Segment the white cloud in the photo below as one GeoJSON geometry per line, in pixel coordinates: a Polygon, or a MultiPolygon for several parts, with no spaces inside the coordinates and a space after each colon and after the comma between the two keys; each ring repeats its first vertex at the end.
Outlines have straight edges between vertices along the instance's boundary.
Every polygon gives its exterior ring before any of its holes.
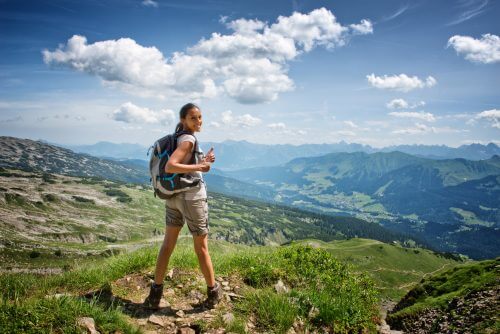
{"type": "Polygon", "coordinates": [[[456,35],[452,37],[448,40],[448,47],[451,46],[455,49],[458,54],[463,54],[467,60],[474,62],[489,64],[492,63],[500,62],[500,37],[492,34],[483,34],[480,40],[472,37],[456,35]]]}
{"type": "Polygon", "coordinates": [[[497,128],[500,129],[500,110],[496,109],[491,109],[493,110],[489,110],[481,112],[475,116],[475,119],[484,119],[490,121],[493,128],[497,128]]]}
{"type": "Polygon", "coordinates": [[[352,35],[373,32],[370,21],[364,20],[350,28],[339,23],[331,11],[321,7],[306,14],[294,12],[290,17],[280,16],[275,23],[269,24],[258,20],[239,19],[229,22],[227,17],[221,17],[220,21],[234,32],[230,34],[213,33],[208,39],[203,39],[183,52],[174,52],[170,58],[165,57],[155,46],[147,47],[140,45],[130,38],[102,41],[89,44],[84,36],[75,35],[54,51],[43,50],[43,57],[46,64],[65,67],[101,77],[106,85],[122,89],[127,92],[144,96],[155,96],[160,98],[177,97],[194,99],[211,98],[224,93],[241,103],[259,103],[272,101],[278,98],[279,94],[294,89],[294,83],[288,75],[288,62],[318,46],[323,46],[329,49],[344,45],[352,35]]]}
{"type": "Polygon", "coordinates": [[[274,130],[282,131],[286,129],[286,125],[284,123],[280,122],[276,123],[271,123],[266,126],[274,130]]]}
{"type": "Polygon", "coordinates": [[[394,99],[387,103],[387,107],[390,109],[407,109],[409,106],[407,102],[403,99],[394,99]]]}
{"type": "Polygon", "coordinates": [[[393,134],[407,134],[412,135],[428,133],[438,134],[443,133],[451,133],[466,132],[466,130],[461,130],[455,129],[448,127],[440,127],[442,128],[435,127],[431,127],[424,124],[418,123],[416,123],[414,127],[410,128],[408,128],[400,129],[392,131],[393,134]]]}
{"type": "Polygon", "coordinates": [[[356,129],[360,127],[357,125],[352,121],[348,120],[349,121],[344,121],[344,125],[345,124],[350,127],[354,129],[356,129]]]}
{"type": "Polygon", "coordinates": [[[249,114],[246,114],[239,116],[234,117],[232,111],[229,110],[222,113],[222,123],[229,126],[236,127],[246,127],[244,128],[256,126],[261,123],[261,119],[260,119],[249,114]]]}
{"type": "Polygon", "coordinates": [[[335,17],[332,12],[324,8],[320,8],[312,11],[308,14],[304,14],[295,12],[289,17],[279,16],[276,23],[269,28],[270,34],[277,34],[291,39],[301,48],[306,52],[311,51],[317,45],[322,45],[328,48],[332,48],[336,46],[341,46],[345,44],[347,35],[348,28],[343,26],[337,22],[335,17]]]}
{"type": "Polygon", "coordinates": [[[436,120],[435,116],[431,113],[420,111],[422,112],[390,112],[389,115],[392,116],[400,118],[407,118],[418,119],[423,120],[429,122],[433,122],[436,120]]]}
{"type": "Polygon", "coordinates": [[[233,30],[237,33],[243,35],[254,34],[258,31],[262,30],[266,25],[265,23],[259,20],[258,20],[237,19],[226,24],[227,28],[233,30]]]}
{"type": "Polygon", "coordinates": [[[359,35],[368,34],[372,34],[373,32],[373,26],[371,22],[371,21],[364,19],[358,24],[351,24],[350,27],[353,31],[353,34],[361,34],[359,35]]]}
{"type": "Polygon", "coordinates": [[[428,76],[425,81],[425,82],[416,76],[410,77],[405,74],[402,74],[390,76],[385,75],[382,77],[378,77],[373,73],[366,76],[367,79],[372,86],[381,89],[387,89],[405,92],[407,92],[417,88],[432,87],[437,84],[436,79],[431,76],[428,76]]]}
{"type": "Polygon", "coordinates": [[[142,3],[142,5],[150,7],[156,7],[154,8],[158,7],[158,3],[156,1],[150,0],[143,0],[142,3]]]}
{"type": "Polygon", "coordinates": [[[52,52],[43,49],[43,57],[46,64],[59,65],[69,67],[75,70],[99,76],[105,81],[122,83],[126,85],[131,85],[143,88],[153,88],[158,86],[171,85],[175,84],[175,78],[170,65],[166,63],[162,53],[154,47],[144,47],[138,44],[134,40],[127,38],[97,42],[93,44],[87,44],[87,40],[84,36],[75,35],[68,40],[67,45],[52,52]]]}
{"type": "Polygon", "coordinates": [[[213,121],[211,122],[210,122],[209,126],[216,128],[220,128],[221,124],[220,126],[220,123],[213,121]]]}
{"type": "Polygon", "coordinates": [[[147,108],[144,108],[137,106],[130,102],[126,102],[113,112],[112,119],[117,121],[121,121],[127,123],[144,123],[155,124],[168,125],[174,123],[174,111],[166,109],[158,111],[154,111],[147,108]]]}

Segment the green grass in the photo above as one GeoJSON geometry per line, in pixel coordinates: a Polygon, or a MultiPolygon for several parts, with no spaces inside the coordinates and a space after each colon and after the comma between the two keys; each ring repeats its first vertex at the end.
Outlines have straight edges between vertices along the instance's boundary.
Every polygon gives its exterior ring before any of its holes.
{"type": "Polygon", "coordinates": [[[500,258],[494,260],[490,260],[458,266],[446,271],[423,280],[415,287],[400,301],[400,311],[391,315],[396,317],[401,313],[410,314],[426,308],[444,308],[452,298],[461,296],[474,291],[478,291],[497,284],[500,276],[500,258]]]}
{"type": "MultiPolygon", "coordinates": [[[[235,305],[237,321],[227,328],[241,333],[245,322],[251,316],[261,330],[279,333],[286,332],[298,317],[306,319],[313,307],[320,311],[309,319],[310,326],[317,328],[326,327],[339,332],[356,331],[362,329],[373,329],[373,318],[377,316],[376,303],[376,294],[369,278],[351,272],[349,267],[337,261],[326,251],[300,246],[276,247],[254,247],[211,241],[210,245],[213,261],[218,275],[238,275],[251,286],[242,302],[235,305]],[[279,278],[292,290],[287,294],[279,295],[271,288],[279,278]]],[[[82,299],[78,296],[106,287],[112,282],[129,274],[151,270],[155,263],[158,247],[147,247],[131,253],[112,257],[84,265],[59,275],[46,276],[31,274],[0,274],[0,297],[1,303],[0,328],[6,328],[11,331],[40,332],[74,332],[78,330],[75,326],[76,318],[82,316],[91,316],[95,318],[98,329],[105,333],[120,330],[125,333],[133,333],[134,329],[128,325],[117,307],[111,307],[82,299]],[[57,293],[71,294],[66,298],[46,298],[57,293]],[[17,319],[8,323],[13,315],[17,319]]],[[[182,238],[171,260],[171,266],[192,271],[199,266],[189,239],[182,238]]]]}
{"type": "Polygon", "coordinates": [[[30,303],[4,303],[0,304],[0,333],[76,333],[82,333],[82,328],[77,325],[77,319],[81,317],[92,317],[95,321],[97,330],[102,333],[113,333],[117,332],[128,333],[139,333],[139,331],[129,324],[126,319],[118,309],[114,308],[103,308],[94,301],[87,301],[81,298],[67,297],[51,298],[39,299],[30,303]]]}
{"type": "Polygon", "coordinates": [[[457,265],[457,261],[438,256],[431,251],[419,248],[405,248],[398,245],[384,243],[374,240],[357,238],[353,238],[349,240],[340,240],[328,242],[323,242],[316,240],[307,240],[299,241],[300,244],[308,244],[316,247],[320,247],[330,252],[334,257],[343,262],[351,264],[355,271],[368,274],[373,280],[382,297],[398,300],[400,298],[424,277],[430,273],[442,271],[457,265]]]}

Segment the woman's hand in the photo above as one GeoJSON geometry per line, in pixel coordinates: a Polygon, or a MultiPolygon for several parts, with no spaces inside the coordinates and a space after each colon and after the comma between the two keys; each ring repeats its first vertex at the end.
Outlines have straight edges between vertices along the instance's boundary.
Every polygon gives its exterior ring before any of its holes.
{"type": "Polygon", "coordinates": [[[212,147],[207,153],[204,158],[204,162],[209,163],[213,163],[215,160],[214,148],[212,147]]]}
{"type": "Polygon", "coordinates": [[[209,162],[204,161],[204,162],[200,163],[202,164],[196,165],[199,167],[199,171],[203,172],[205,173],[209,171],[211,166],[211,163],[209,162]]]}

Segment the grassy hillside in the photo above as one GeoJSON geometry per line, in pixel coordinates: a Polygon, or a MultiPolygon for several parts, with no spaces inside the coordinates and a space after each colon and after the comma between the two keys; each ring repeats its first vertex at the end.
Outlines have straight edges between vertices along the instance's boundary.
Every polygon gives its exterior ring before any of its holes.
{"type": "Polygon", "coordinates": [[[500,331],[500,257],[495,260],[490,260],[466,264],[426,278],[406,294],[387,318],[388,323],[395,328],[411,332],[422,330],[429,332],[444,332],[455,330],[477,333],[492,333],[500,331]]]}
{"type": "MultiPolygon", "coordinates": [[[[0,173],[0,210],[2,214],[0,229],[0,252],[3,267],[57,267],[73,259],[96,255],[109,255],[120,250],[139,247],[149,239],[158,240],[162,238],[165,213],[162,201],[153,197],[152,191],[148,186],[126,184],[103,180],[3,169],[0,173]]],[[[295,209],[253,201],[234,198],[214,193],[209,194],[211,238],[252,245],[278,245],[292,240],[311,238],[326,240],[343,239],[357,236],[388,241],[398,240],[404,243],[408,238],[403,235],[392,233],[375,224],[352,218],[317,215],[295,209]]]]}
{"type": "Polygon", "coordinates": [[[374,240],[354,238],[354,239],[325,242],[314,240],[305,240],[298,243],[326,250],[342,262],[351,264],[355,271],[368,274],[374,281],[377,289],[383,297],[398,300],[413,286],[423,278],[433,273],[437,273],[457,265],[460,261],[426,249],[418,248],[405,248],[395,242],[389,244],[374,240]]]}

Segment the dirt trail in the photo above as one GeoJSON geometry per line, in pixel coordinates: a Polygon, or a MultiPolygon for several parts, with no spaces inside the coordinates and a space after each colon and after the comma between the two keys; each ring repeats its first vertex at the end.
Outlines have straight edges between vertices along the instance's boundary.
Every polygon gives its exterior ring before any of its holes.
{"type": "Polygon", "coordinates": [[[202,306],[202,302],[206,297],[205,293],[206,289],[205,283],[201,274],[177,269],[172,269],[165,282],[163,298],[160,304],[160,309],[155,311],[144,308],[142,303],[148,294],[152,278],[152,273],[128,275],[112,283],[103,289],[86,294],[86,298],[96,298],[104,304],[120,305],[124,314],[128,317],[129,321],[145,333],[224,333],[224,324],[235,318],[232,313],[233,301],[242,298],[241,291],[246,288],[238,277],[218,277],[217,279],[220,283],[224,292],[223,300],[213,309],[208,309],[202,306]]]}

